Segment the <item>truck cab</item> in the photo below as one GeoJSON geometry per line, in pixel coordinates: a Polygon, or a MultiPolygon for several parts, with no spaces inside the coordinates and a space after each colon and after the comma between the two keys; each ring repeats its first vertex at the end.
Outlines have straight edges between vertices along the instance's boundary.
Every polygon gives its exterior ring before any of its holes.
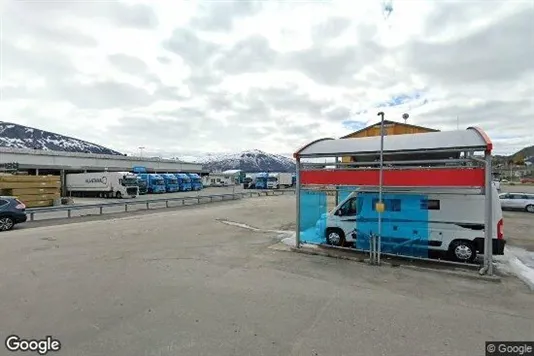
{"type": "Polygon", "coordinates": [[[138,174],[136,176],[139,189],[139,195],[142,195],[147,194],[148,190],[147,183],[148,182],[144,179],[138,174]]]}
{"type": "Polygon", "coordinates": [[[187,174],[181,173],[178,173],[174,174],[178,180],[179,186],[179,190],[182,191],[191,191],[192,189],[191,183],[191,179],[187,174]]]}
{"type": "MultiPolygon", "coordinates": [[[[424,254],[415,257],[432,257],[437,256],[460,262],[472,262],[478,253],[484,253],[484,214],[485,200],[484,195],[468,195],[461,192],[451,193],[428,192],[424,194],[407,192],[385,193],[382,199],[386,209],[382,214],[382,251],[386,253],[401,254],[409,249],[408,255],[412,256],[416,253],[424,254]]],[[[327,244],[339,246],[351,246],[365,250],[369,250],[370,236],[377,234],[378,214],[374,208],[378,200],[378,193],[356,190],[328,213],[322,215],[315,225],[315,235],[327,244]]],[[[504,254],[503,218],[497,190],[493,186],[492,205],[494,226],[493,231],[493,254],[500,255],[504,254]]]]}
{"type": "Polygon", "coordinates": [[[129,172],[121,172],[122,176],[119,180],[119,184],[122,186],[117,189],[121,192],[121,196],[126,196],[134,198],[139,194],[139,186],[138,179],[136,175],[129,172]]]}
{"type": "Polygon", "coordinates": [[[267,179],[267,189],[278,189],[279,187],[279,175],[276,173],[269,173],[267,179]]]}
{"type": "Polygon", "coordinates": [[[202,180],[201,178],[198,174],[194,173],[187,173],[187,174],[191,180],[191,182],[192,190],[196,191],[204,189],[203,188],[202,180]]]}
{"type": "Polygon", "coordinates": [[[267,189],[269,174],[267,173],[259,173],[255,176],[254,183],[255,189],[267,189]]]}
{"type": "Polygon", "coordinates": [[[179,191],[179,185],[177,177],[173,174],[164,174],[160,175],[162,176],[164,180],[165,186],[167,192],[175,192],[179,191]]]}
{"type": "Polygon", "coordinates": [[[164,193],[166,192],[166,188],[164,179],[161,175],[157,174],[148,174],[148,192],[151,193],[164,193]]]}

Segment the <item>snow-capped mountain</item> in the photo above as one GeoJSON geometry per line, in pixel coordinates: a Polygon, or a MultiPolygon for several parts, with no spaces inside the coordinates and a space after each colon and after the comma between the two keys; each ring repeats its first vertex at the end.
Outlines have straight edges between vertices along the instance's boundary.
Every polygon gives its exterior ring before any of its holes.
{"type": "Polygon", "coordinates": [[[124,155],[121,153],[99,145],[66,136],[17,124],[0,121],[0,147],[19,148],[75,152],[115,155],[124,155]]]}
{"type": "Polygon", "coordinates": [[[219,154],[208,154],[202,157],[181,157],[182,160],[192,161],[202,164],[204,168],[213,172],[217,172],[234,169],[239,169],[245,172],[294,172],[296,168],[295,161],[288,157],[280,155],[267,153],[260,150],[248,150],[239,153],[219,154]]]}

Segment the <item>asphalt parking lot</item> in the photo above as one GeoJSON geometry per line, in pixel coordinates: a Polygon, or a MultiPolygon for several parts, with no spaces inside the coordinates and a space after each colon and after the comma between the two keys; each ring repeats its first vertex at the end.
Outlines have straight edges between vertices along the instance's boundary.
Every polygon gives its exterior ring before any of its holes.
{"type": "Polygon", "coordinates": [[[279,233],[264,230],[286,230],[294,224],[295,209],[294,196],[280,196],[212,204],[104,220],[86,221],[70,224],[20,229],[0,234],[0,317],[2,338],[13,333],[30,339],[51,335],[62,342],[61,355],[392,355],[483,355],[485,340],[530,340],[534,334],[534,298],[523,283],[512,277],[505,277],[498,283],[400,267],[375,267],[356,262],[288,252],[271,248],[282,238],[279,233]],[[221,219],[250,225],[259,229],[253,230],[222,223],[221,219]]]}

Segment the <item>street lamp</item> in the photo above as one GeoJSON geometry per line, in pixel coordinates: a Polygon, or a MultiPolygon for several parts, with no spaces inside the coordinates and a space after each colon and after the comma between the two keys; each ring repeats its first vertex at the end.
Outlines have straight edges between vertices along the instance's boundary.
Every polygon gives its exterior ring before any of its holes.
{"type": "Polygon", "coordinates": [[[385,209],[382,199],[383,183],[383,159],[384,137],[384,112],[380,112],[376,115],[381,117],[380,130],[380,147],[379,170],[379,196],[378,201],[376,204],[375,209],[378,213],[378,230],[377,243],[375,247],[375,251],[376,255],[375,257],[376,261],[372,261],[380,264],[381,239],[382,229],[382,214],[385,209]]]}
{"type": "Polygon", "coordinates": [[[139,152],[139,156],[142,157],[142,153],[145,148],[146,147],[141,146],[139,148],[138,146],[139,152]]]}
{"type": "MultiPolygon", "coordinates": [[[[374,253],[376,253],[376,263],[380,264],[381,245],[382,225],[382,214],[385,210],[385,206],[382,199],[383,193],[383,164],[384,138],[385,134],[384,129],[384,119],[385,115],[384,112],[380,112],[376,115],[381,117],[380,128],[380,146],[379,179],[379,196],[378,201],[376,204],[375,209],[378,213],[378,229],[377,244],[374,253]]],[[[405,113],[402,116],[405,122],[409,118],[409,114],[405,113]]]]}

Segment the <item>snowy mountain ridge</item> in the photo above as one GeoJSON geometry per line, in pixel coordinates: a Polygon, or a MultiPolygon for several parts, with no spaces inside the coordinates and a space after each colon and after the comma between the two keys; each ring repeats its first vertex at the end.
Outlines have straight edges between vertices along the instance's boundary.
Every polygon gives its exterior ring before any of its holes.
{"type": "Polygon", "coordinates": [[[28,149],[34,149],[54,151],[60,151],[116,155],[123,155],[122,153],[102,146],[78,139],[42,130],[8,122],[0,121],[0,147],[28,149]]]}
{"type": "Polygon", "coordinates": [[[269,153],[256,149],[233,153],[209,153],[203,156],[197,157],[180,157],[180,160],[198,163],[202,164],[204,168],[212,172],[217,172],[235,169],[239,169],[245,172],[259,172],[263,171],[270,172],[294,172],[296,167],[293,159],[282,155],[269,153]]]}

